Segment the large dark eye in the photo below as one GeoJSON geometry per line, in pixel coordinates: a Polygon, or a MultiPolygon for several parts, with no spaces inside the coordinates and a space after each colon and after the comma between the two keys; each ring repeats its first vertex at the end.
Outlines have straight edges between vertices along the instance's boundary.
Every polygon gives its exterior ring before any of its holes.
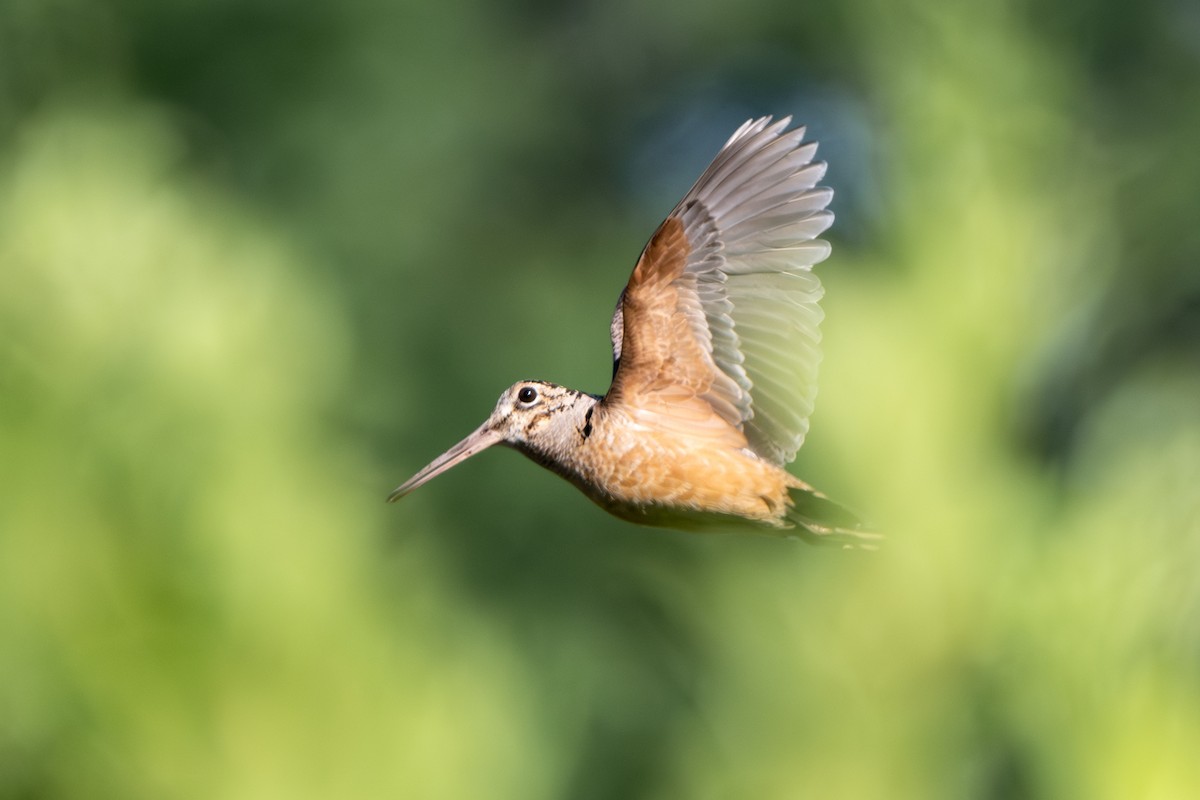
{"type": "Polygon", "coordinates": [[[520,389],[518,393],[518,400],[524,404],[529,404],[534,402],[537,398],[538,394],[536,388],[529,386],[527,386],[520,389]]]}

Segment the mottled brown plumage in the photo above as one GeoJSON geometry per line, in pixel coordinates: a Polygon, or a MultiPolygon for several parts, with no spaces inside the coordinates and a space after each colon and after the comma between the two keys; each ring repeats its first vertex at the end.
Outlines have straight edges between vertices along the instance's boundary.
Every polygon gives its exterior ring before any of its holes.
{"type": "Polygon", "coordinates": [[[647,243],[619,300],[611,328],[615,368],[612,386],[602,398],[540,381],[522,381],[507,389],[485,424],[393,492],[392,501],[486,447],[505,443],[566,478],[607,511],[634,522],[691,529],[739,529],[799,535],[811,540],[863,546],[875,538],[855,517],[783,469],[804,440],[815,391],[822,287],[810,268],[828,254],[828,245],[815,237],[833,221],[826,207],[832,192],[815,186],[825,167],[812,161],[816,144],[802,144],[803,129],[787,131],[788,118],[774,124],[764,118],[745,123],[647,243]]]}

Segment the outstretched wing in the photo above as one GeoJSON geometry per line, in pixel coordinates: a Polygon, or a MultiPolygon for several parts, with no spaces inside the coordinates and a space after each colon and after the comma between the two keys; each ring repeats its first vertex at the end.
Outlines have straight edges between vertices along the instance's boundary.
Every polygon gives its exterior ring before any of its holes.
{"type": "Polygon", "coordinates": [[[612,324],[615,375],[605,403],[646,408],[692,420],[704,410],[737,432],[754,452],[777,465],[791,462],[804,439],[815,400],[823,287],[810,268],[828,255],[829,245],[816,237],[831,225],[834,216],[826,209],[833,190],[815,187],[826,171],[824,162],[812,162],[817,143],[803,144],[804,128],[786,131],[791,117],[773,123],[768,116],[747,122],[734,134],[646,246],[620,299],[612,324]]]}

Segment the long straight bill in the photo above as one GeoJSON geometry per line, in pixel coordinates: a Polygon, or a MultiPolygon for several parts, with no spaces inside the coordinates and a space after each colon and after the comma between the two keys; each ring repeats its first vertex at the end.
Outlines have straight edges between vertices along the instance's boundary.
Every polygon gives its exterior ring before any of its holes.
{"type": "Polygon", "coordinates": [[[488,427],[489,423],[486,423],[469,436],[445,452],[407,481],[395,489],[388,497],[388,502],[394,502],[435,477],[477,453],[501,441],[503,436],[488,427]]]}

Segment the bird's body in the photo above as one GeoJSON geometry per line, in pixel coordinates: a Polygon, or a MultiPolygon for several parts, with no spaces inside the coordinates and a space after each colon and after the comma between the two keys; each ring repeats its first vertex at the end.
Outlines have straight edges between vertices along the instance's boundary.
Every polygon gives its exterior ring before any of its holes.
{"type": "Polygon", "coordinates": [[[645,524],[661,524],[676,527],[705,527],[707,517],[730,517],[773,525],[785,505],[789,486],[800,484],[791,475],[748,451],[744,438],[726,433],[733,430],[724,425],[715,425],[700,435],[684,426],[664,427],[660,419],[635,409],[608,406],[601,400],[546,383],[525,382],[538,387],[543,398],[562,391],[571,405],[533,421],[530,440],[515,446],[528,456],[570,481],[602,507],[617,516],[645,524]],[[566,436],[537,435],[540,426],[555,426],[566,436]]]}
{"type": "Polygon", "coordinates": [[[874,538],[855,517],[783,469],[804,440],[815,394],[822,288],[810,268],[828,254],[828,244],[815,238],[833,222],[825,208],[833,192],[814,186],[824,173],[824,164],[811,162],[817,145],[802,143],[803,129],[787,131],[788,118],[772,125],[767,117],[744,124],[647,244],[617,305],[612,324],[614,380],[603,398],[540,381],[521,381],[506,391],[483,426],[394,491],[393,500],[493,443],[511,446],[570,481],[608,512],[637,523],[689,529],[739,529],[799,535],[814,541],[862,544],[874,538]]]}

